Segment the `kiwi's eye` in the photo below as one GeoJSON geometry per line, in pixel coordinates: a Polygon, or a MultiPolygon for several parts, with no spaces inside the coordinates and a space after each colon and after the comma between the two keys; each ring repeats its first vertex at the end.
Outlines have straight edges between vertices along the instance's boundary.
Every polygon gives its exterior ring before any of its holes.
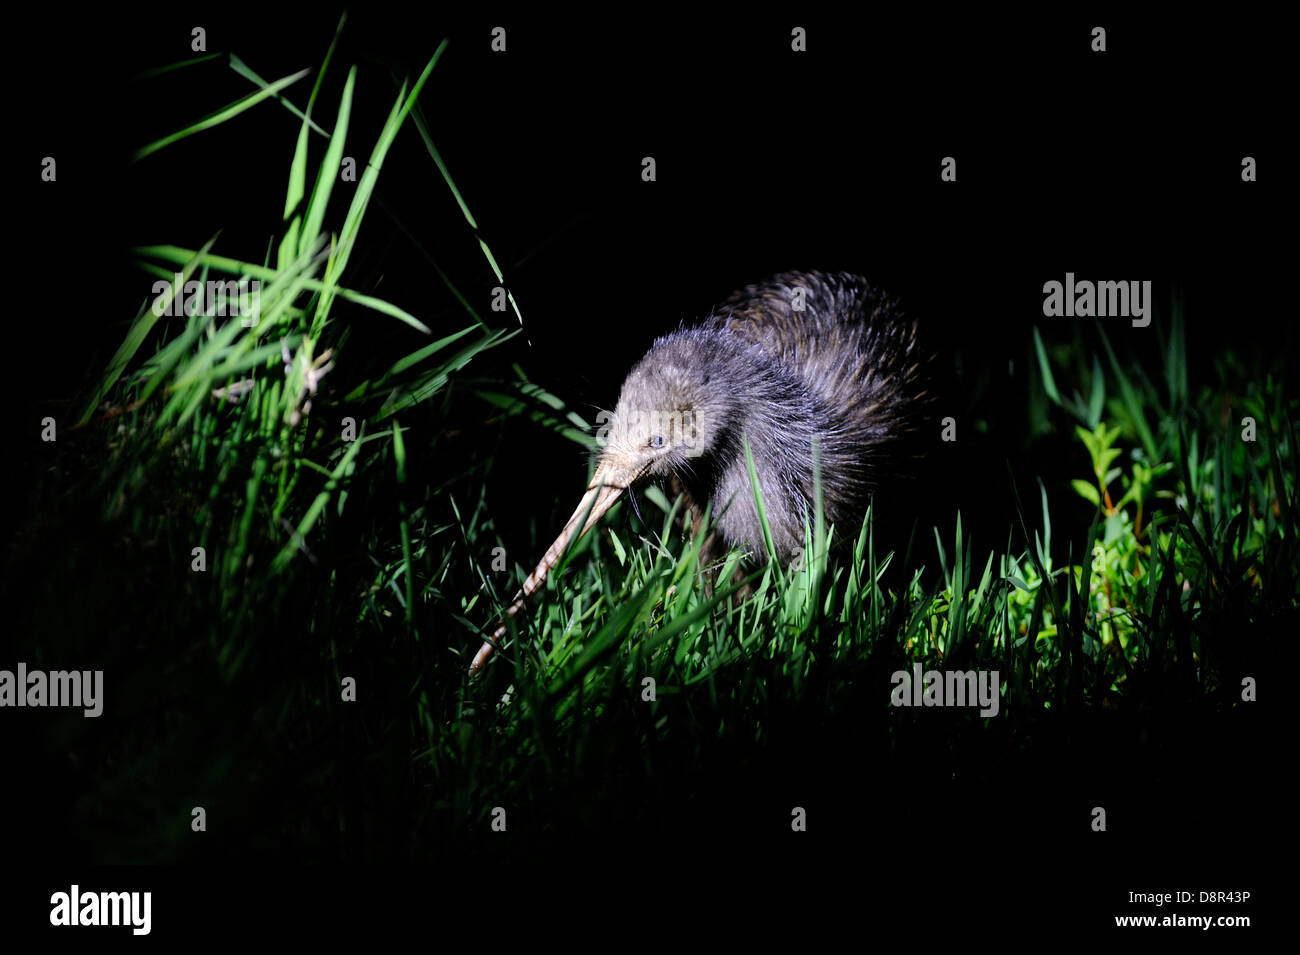
{"type": "Polygon", "coordinates": [[[656,449],[664,448],[665,442],[665,438],[661,435],[657,435],[649,438],[649,446],[656,449]]]}

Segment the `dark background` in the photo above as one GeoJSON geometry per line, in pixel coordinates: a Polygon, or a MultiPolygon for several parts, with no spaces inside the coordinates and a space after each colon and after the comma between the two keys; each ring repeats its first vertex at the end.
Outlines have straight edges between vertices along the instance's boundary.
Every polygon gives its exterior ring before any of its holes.
{"type": "MultiPolygon", "coordinates": [[[[1143,21],[1098,12],[1087,17],[810,15],[676,18],[633,6],[595,18],[436,17],[353,9],[317,111],[330,126],[347,64],[360,64],[348,153],[363,164],[402,77],[415,76],[444,36],[452,41],[421,97],[433,136],[524,314],[524,334],[473,363],[469,376],[509,377],[512,363],[588,417],[613,404],[623,375],[657,335],[698,318],[735,288],[788,268],[857,271],[901,300],[936,346],[943,411],[959,418],[959,443],[936,446],[896,515],[950,528],[958,508],[980,547],[1001,546],[1013,512],[1007,464],[1033,500],[1039,474],[1060,506],[1088,512],[1059,487],[1087,466],[1070,434],[1029,446],[1025,403],[1034,325],[1050,340],[1098,344],[1087,324],[1041,317],[1042,283],[1055,278],[1153,280],[1157,319],[1145,330],[1116,319],[1105,325],[1113,343],[1156,361],[1155,330],[1176,293],[1187,303],[1189,377],[1203,383],[1223,350],[1293,354],[1281,236],[1292,215],[1280,196],[1281,30],[1218,20],[1143,21]],[[491,54],[488,33],[498,23],[508,29],[508,53],[491,54]],[[809,53],[789,53],[791,25],[809,29],[809,53]],[[1241,156],[1258,158],[1261,182],[1240,182],[1241,156]],[[1108,27],[1108,53],[1089,52],[1090,27],[1108,27]],[[958,183],[939,182],[939,160],[956,156],[958,183]],[[658,182],[640,181],[640,160],[656,158],[658,182]]],[[[55,412],[103,368],[153,281],[131,265],[130,246],[163,242],[196,248],[223,229],[217,252],[258,261],[275,233],[298,125],[272,103],[133,165],[128,152],[244,94],[249,86],[220,61],[160,79],[132,82],[141,70],[189,57],[189,28],[204,25],[210,51],[233,51],[268,80],[319,63],[337,24],[332,13],[219,15],[193,11],[76,19],[37,14],[10,34],[11,65],[22,77],[8,148],[22,291],[9,332],[20,421],[55,412]],[[40,157],[59,159],[57,187],[37,181],[40,157]]],[[[410,124],[386,161],[377,196],[401,224],[371,207],[351,269],[381,280],[376,292],[445,333],[468,324],[410,235],[484,313],[495,278],[410,124]]],[[[1216,804],[1244,828],[1207,850],[1186,836],[1079,858],[1076,874],[1120,870],[1139,886],[1144,864],[1169,880],[1168,859],[1194,883],[1237,887],[1258,874],[1243,846],[1267,839],[1259,802],[1232,803],[1270,750],[1241,750],[1238,732],[1187,715],[1185,744],[1149,775],[1152,819],[1186,834],[1216,804]],[[1218,756],[1225,773],[1190,772],[1197,760],[1218,756]],[[1170,792],[1188,792],[1170,811],[1170,792]]],[[[487,481],[509,550],[526,552],[537,528],[555,528],[576,502],[585,475],[581,449],[520,421],[508,427],[487,481]]],[[[1067,731],[1041,766],[1000,765],[1007,753],[972,752],[977,777],[1003,770],[1009,783],[995,796],[958,786],[933,797],[937,812],[946,800],[1066,798],[1075,775],[1106,760],[1105,736],[1086,745],[1067,731]],[[1016,787],[1039,776],[1049,783],[1030,797],[1016,787]]],[[[803,879],[854,865],[875,879],[890,863],[862,857],[869,833],[899,820],[854,818],[850,802],[842,824],[861,838],[847,860],[826,844],[795,867],[803,879]]],[[[956,884],[988,874],[973,836],[955,832],[932,850],[956,884]]],[[[413,348],[412,333],[382,317],[362,313],[364,348],[401,355],[413,348]]],[[[55,827],[63,797],[35,773],[26,810],[55,827]]],[[[40,481],[40,447],[24,423],[11,474],[40,481]]],[[[1006,885],[1041,904],[1067,898],[1018,868],[1006,885]]],[[[1124,788],[1147,756],[1112,727],[1127,756],[1108,770],[1124,788]]],[[[627,866],[670,865],[629,835],[627,866]]],[[[907,788],[909,780],[880,781],[861,765],[858,786],[907,788]]],[[[555,857],[538,853],[517,861],[545,874],[555,857]]],[[[338,191],[331,225],[341,227],[347,192],[338,191]]],[[[1004,806],[996,816],[1012,835],[1019,817],[1004,806]]],[[[456,412],[468,421],[480,413],[467,397],[456,412]]],[[[918,764],[915,787],[938,787],[918,764]]],[[[314,73],[291,90],[302,104],[314,73]]],[[[446,877],[473,893],[482,883],[446,877]]]]}

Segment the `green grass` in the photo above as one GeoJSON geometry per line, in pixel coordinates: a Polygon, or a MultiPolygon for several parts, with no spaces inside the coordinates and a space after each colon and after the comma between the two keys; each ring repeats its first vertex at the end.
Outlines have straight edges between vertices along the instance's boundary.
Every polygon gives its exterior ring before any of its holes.
{"type": "MultiPolygon", "coordinates": [[[[505,735],[508,751],[457,751],[429,726],[430,760],[481,759],[499,769],[582,744],[594,724],[634,705],[650,677],[661,699],[690,695],[691,719],[671,704],[625,721],[641,727],[641,742],[698,754],[701,733],[760,746],[774,716],[803,706],[827,716],[853,707],[861,676],[921,661],[926,666],[997,669],[1003,678],[1002,719],[1031,722],[1055,710],[1141,710],[1161,699],[1225,709],[1241,703],[1246,661],[1259,661],[1269,621],[1295,606],[1297,559],[1294,476],[1300,472],[1294,433],[1276,426],[1295,414],[1269,383],[1240,400],[1259,422],[1258,441],[1242,442],[1237,421],[1206,421],[1193,409],[1210,406],[1211,389],[1164,410],[1159,436],[1136,422],[1178,392],[1186,370],[1172,350],[1163,387],[1132,379],[1116,359],[1109,381],[1097,364],[1083,381],[1093,398],[1088,406],[1056,400],[1056,423],[1065,430],[1074,411],[1097,427],[1076,430],[1093,470],[1073,483],[1077,494],[1096,509],[1087,527],[1054,528],[1046,488],[1039,483],[1028,507],[1021,507],[1004,546],[979,551],[961,525],[934,529],[932,551],[880,554],[870,513],[850,552],[830,553],[822,526],[808,528],[808,560],[796,570],[767,563],[753,571],[754,597],[734,606],[723,591],[709,598],[701,585],[697,543],[677,530],[674,505],[654,490],[645,495],[662,519],[642,526],[615,513],[602,531],[578,545],[536,598],[531,619],[457,716],[505,735]],[[888,590],[881,583],[886,565],[897,559],[910,575],[904,589],[888,590]]],[[[514,588],[499,584],[490,608],[475,595],[462,598],[460,618],[469,626],[491,618],[514,588]]],[[[516,766],[500,775],[494,801],[524,800],[535,780],[516,766]]],[[[462,519],[459,535],[472,546],[487,528],[462,519]]],[[[739,555],[731,553],[717,579],[731,582],[739,555]]],[[[1044,353],[1043,378],[1052,382],[1053,371],[1044,353]]]]}

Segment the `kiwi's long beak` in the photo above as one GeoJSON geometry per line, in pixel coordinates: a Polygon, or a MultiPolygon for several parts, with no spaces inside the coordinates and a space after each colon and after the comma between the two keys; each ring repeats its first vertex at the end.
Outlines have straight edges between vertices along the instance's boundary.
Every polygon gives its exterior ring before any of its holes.
{"type": "Polygon", "coordinates": [[[521,609],[526,599],[542,586],[547,576],[571,543],[585,535],[613,505],[627,488],[642,472],[634,466],[623,466],[606,458],[601,458],[588,489],[557,538],[550,546],[536,567],[527,578],[490,638],[484,642],[470,666],[470,674],[475,673],[483,666],[507,631],[507,620],[521,609]]]}

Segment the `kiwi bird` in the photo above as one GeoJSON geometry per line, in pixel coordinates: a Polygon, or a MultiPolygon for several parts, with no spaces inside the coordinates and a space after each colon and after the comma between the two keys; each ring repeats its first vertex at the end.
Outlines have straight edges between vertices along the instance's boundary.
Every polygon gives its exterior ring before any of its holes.
{"type": "Polygon", "coordinates": [[[745,451],[748,443],[776,554],[784,563],[802,552],[806,517],[811,517],[819,465],[825,517],[839,532],[857,534],[872,493],[903,458],[908,436],[916,433],[928,396],[925,381],[926,354],[918,343],[916,324],[904,318],[897,305],[857,275],[789,271],[734,293],[699,326],[683,327],[660,338],[626,376],[615,408],[597,436],[603,445],[590,485],[569,520],[522,586],[498,626],[473,659],[470,672],[479,671],[506,633],[506,622],[542,584],[570,543],[590,530],[626,490],[647,479],[671,478],[697,512],[709,500],[724,544],[744,547],[760,561],[767,553],[745,451]]]}

